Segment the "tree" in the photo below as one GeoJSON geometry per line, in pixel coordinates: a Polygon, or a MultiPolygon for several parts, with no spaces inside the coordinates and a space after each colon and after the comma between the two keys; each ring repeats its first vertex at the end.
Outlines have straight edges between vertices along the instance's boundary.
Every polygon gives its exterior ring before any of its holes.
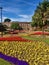
{"type": "Polygon", "coordinates": [[[47,19],[48,18],[46,18],[49,12],[49,1],[48,0],[44,0],[41,4],[40,2],[39,5],[38,4],[36,11],[35,9],[35,13],[32,18],[32,21],[33,25],[36,20],[37,25],[41,28],[43,29],[41,30],[44,30],[43,26],[44,28],[44,24],[47,19]]]}
{"type": "Polygon", "coordinates": [[[37,22],[33,22],[32,21],[31,26],[34,27],[34,30],[37,30],[37,26],[38,26],[37,22]]]}
{"type": "Polygon", "coordinates": [[[38,8],[40,9],[40,12],[42,16],[42,20],[41,18],[43,26],[42,28],[43,34],[44,36],[44,27],[45,21],[48,19],[44,16],[48,16],[46,15],[47,11],[47,8],[49,8],[49,1],[48,0],[44,0],[40,5],[38,8]]]}
{"type": "Polygon", "coordinates": [[[6,29],[2,23],[0,23],[0,28],[1,36],[3,36],[3,32],[7,30],[6,29]]]}
{"type": "Polygon", "coordinates": [[[21,30],[22,29],[17,22],[13,22],[11,25],[11,29],[16,30],[21,30]]]}
{"type": "Polygon", "coordinates": [[[45,27],[46,25],[49,26],[49,21],[47,19],[45,22],[45,27]]]}
{"type": "Polygon", "coordinates": [[[10,22],[11,20],[12,19],[7,18],[3,21],[6,22],[10,22]]]}

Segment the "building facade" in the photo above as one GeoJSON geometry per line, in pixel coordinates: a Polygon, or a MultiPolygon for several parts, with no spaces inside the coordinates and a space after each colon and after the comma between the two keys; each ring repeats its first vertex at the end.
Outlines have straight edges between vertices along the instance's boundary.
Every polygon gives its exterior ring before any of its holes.
{"type": "MultiPolygon", "coordinates": [[[[18,26],[21,26],[23,30],[32,30],[31,22],[16,22],[20,25],[18,26]]],[[[13,22],[3,22],[3,24],[8,26],[10,29],[10,27],[13,22]]]]}

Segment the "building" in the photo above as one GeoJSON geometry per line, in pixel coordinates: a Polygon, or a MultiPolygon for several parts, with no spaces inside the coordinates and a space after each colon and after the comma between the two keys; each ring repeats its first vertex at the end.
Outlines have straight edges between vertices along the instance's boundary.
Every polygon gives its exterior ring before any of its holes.
{"type": "Polygon", "coordinates": [[[22,29],[27,30],[31,30],[32,28],[30,23],[32,22],[18,22],[19,24],[22,28],[22,29]]]}
{"type": "MultiPolygon", "coordinates": [[[[32,30],[32,27],[30,23],[32,22],[18,22],[19,24],[19,26],[21,26],[23,30],[32,30]]],[[[13,22],[3,22],[3,24],[8,26],[10,29],[10,27],[13,22]]]]}

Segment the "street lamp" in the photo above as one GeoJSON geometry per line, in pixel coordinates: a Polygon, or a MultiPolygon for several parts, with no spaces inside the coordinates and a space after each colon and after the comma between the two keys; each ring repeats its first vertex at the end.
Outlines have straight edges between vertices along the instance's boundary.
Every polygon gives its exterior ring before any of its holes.
{"type": "Polygon", "coordinates": [[[0,7],[1,13],[1,24],[2,22],[2,9],[4,8],[0,7]]]}
{"type": "MultiPolygon", "coordinates": [[[[0,7],[1,13],[1,25],[2,23],[2,9],[4,8],[0,7]]],[[[2,31],[1,36],[3,36],[3,32],[2,31]]]]}

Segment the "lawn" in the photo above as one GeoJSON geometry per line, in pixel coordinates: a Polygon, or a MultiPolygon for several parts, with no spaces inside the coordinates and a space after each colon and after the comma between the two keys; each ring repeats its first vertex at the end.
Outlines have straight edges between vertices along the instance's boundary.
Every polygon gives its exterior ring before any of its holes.
{"type": "Polygon", "coordinates": [[[40,37],[33,35],[32,37],[30,36],[22,36],[23,38],[31,40],[39,41],[43,41],[49,44],[49,38],[44,37],[40,37]]]}
{"type": "Polygon", "coordinates": [[[4,60],[0,58],[0,65],[13,65],[11,64],[7,61],[4,60]]]}

